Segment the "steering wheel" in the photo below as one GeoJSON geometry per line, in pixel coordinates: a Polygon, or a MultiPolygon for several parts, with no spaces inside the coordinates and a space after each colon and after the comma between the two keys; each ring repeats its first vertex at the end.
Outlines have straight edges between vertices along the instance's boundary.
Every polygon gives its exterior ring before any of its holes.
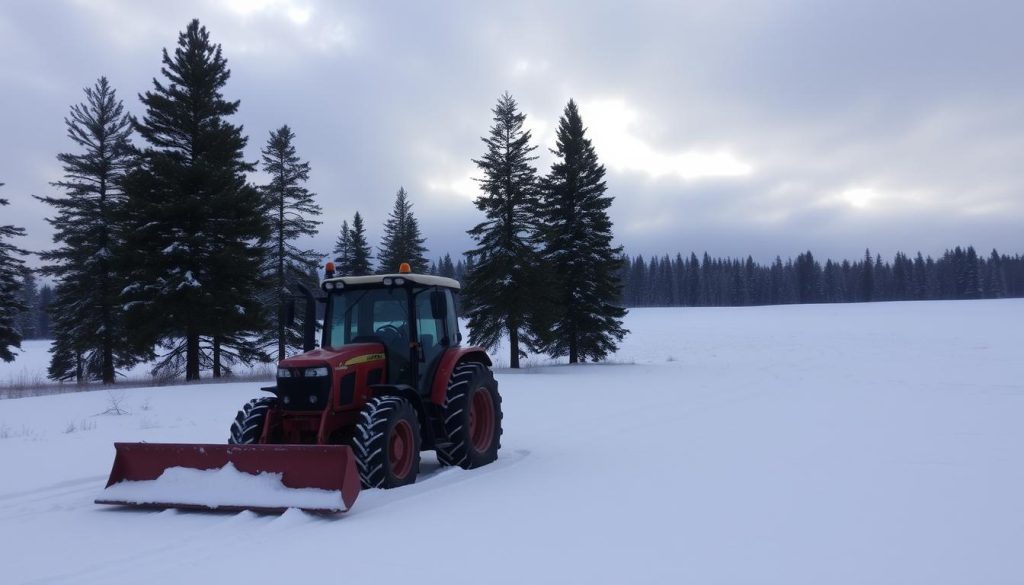
{"type": "Polygon", "coordinates": [[[401,331],[393,325],[387,324],[388,325],[383,325],[375,330],[375,334],[380,336],[386,344],[391,344],[392,341],[397,342],[401,341],[402,337],[401,331]]]}

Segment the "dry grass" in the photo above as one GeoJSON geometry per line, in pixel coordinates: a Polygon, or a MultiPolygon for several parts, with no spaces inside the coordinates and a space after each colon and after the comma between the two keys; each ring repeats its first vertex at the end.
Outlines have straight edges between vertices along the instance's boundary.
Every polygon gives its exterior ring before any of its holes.
{"type": "Polygon", "coordinates": [[[9,379],[7,383],[0,383],[0,399],[9,399],[91,391],[109,391],[112,387],[121,390],[126,390],[174,385],[209,384],[273,381],[276,365],[268,364],[264,366],[258,366],[247,372],[214,379],[209,377],[193,382],[185,382],[182,378],[142,376],[124,378],[112,386],[96,382],[81,384],[70,382],[53,382],[38,374],[33,375],[23,374],[9,379]]]}

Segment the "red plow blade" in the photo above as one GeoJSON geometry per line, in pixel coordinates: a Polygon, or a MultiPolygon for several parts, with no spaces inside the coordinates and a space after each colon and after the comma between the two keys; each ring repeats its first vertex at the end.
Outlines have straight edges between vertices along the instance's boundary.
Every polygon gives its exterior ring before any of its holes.
{"type": "Polygon", "coordinates": [[[95,503],[160,508],[239,510],[278,513],[293,507],[312,512],[333,513],[347,511],[355,501],[360,490],[360,481],[351,449],[347,446],[305,445],[237,445],[203,444],[115,443],[116,454],[107,487],[95,503]]]}

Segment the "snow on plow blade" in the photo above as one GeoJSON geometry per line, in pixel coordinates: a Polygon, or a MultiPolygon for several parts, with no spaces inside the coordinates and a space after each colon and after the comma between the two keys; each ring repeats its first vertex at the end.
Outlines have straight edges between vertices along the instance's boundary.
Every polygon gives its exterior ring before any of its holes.
{"type": "Polygon", "coordinates": [[[360,490],[360,481],[351,449],[347,446],[307,445],[238,445],[204,444],[115,443],[116,455],[106,488],[94,502],[104,504],[166,508],[229,510],[251,510],[259,512],[280,513],[289,508],[299,508],[310,512],[333,513],[346,511],[355,501],[360,490]]]}

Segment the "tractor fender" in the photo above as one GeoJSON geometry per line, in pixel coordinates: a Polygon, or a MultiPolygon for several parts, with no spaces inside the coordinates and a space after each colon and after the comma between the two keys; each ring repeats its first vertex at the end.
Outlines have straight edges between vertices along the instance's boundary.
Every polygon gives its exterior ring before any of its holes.
{"type": "Polygon", "coordinates": [[[427,410],[428,406],[413,387],[405,384],[375,384],[369,386],[373,397],[393,396],[405,399],[412,405],[417,413],[420,429],[422,449],[433,448],[436,434],[434,427],[433,418],[427,410]]]}
{"type": "Polygon", "coordinates": [[[433,382],[431,387],[430,402],[439,407],[444,407],[448,383],[456,366],[461,362],[478,362],[490,367],[492,362],[484,349],[480,347],[467,347],[465,348],[452,348],[447,350],[442,357],[435,371],[433,382]]]}

